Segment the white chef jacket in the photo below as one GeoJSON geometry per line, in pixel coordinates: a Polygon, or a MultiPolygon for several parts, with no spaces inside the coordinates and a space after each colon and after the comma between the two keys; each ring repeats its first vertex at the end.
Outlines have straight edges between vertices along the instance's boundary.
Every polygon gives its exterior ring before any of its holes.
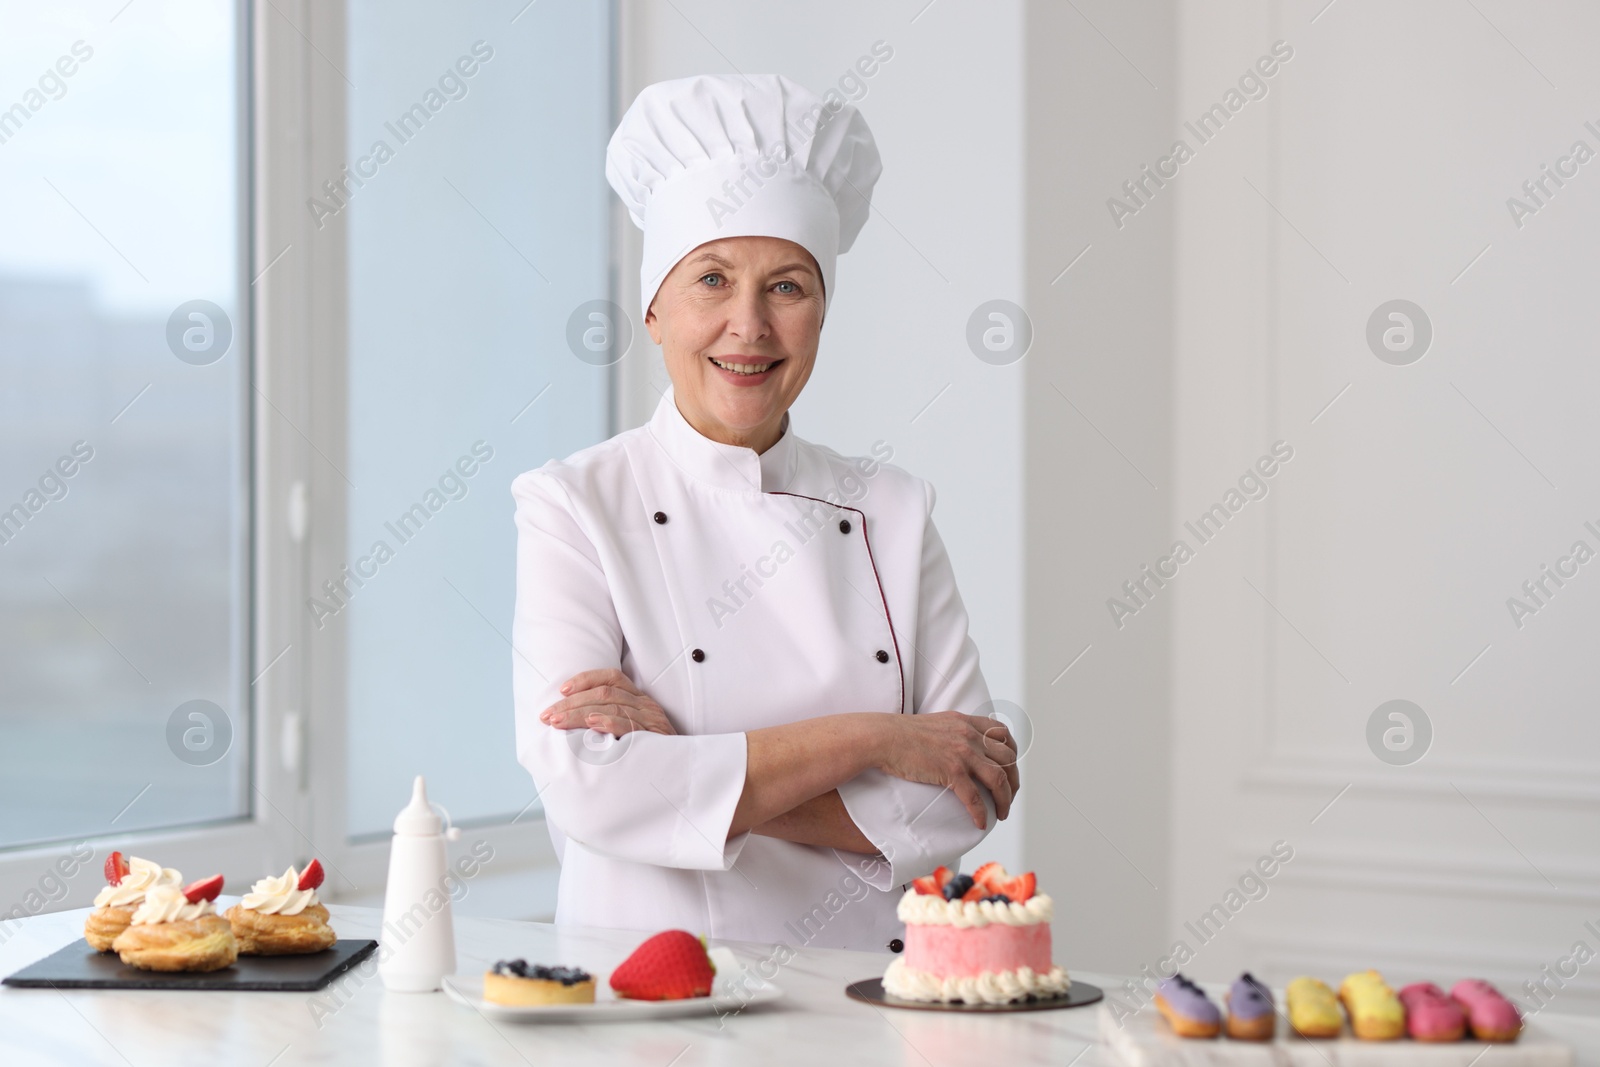
{"type": "Polygon", "coordinates": [[[948,557],[931,519],[935,493],[927,483],[877,459],[849,459],[786,431],[766,453],[714,442],[690,427],[668,391],[648,424],[516,478],[512,485],[518,534],[513,663],[517,754],[535,782],[561,866],[556,922],[654,931],[676,927],[717,937],[824,947],[881,949],[902,931],[894,912],[905,883],[943,863],[952,866],[985,836],[952,791],[869,771],[837,787],[850,815],[884,860],[752,834],[727,835],[746,777],[746,731],[841,712],[976,712],[990,699],[948,557]],[[557,729],[538,721],[570,676],[597,668],[619,668],[664,708],[678,736],[637,731],[615,740],[594,731],[557,729]]]}

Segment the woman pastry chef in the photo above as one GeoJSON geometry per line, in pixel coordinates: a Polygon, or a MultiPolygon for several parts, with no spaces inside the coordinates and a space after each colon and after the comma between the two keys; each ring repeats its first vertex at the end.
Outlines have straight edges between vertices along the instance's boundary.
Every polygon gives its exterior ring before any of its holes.
{"type": "Polygon", "coordinates": [[[881,161],[866,122],[850,104],[829,105],[782,76],[700,77],[652,84],[632,104],[608,145],[606,176],[643,230],[643,317],[673,382],[648,424],[514,479],[518,538],[513,662],[518,760],[533,776],[561,864],[556,922],[654,931],[674,927],[723,938],[880,950],[897,936],[900,886],[942,864],[953,865],[1007,814],[1018,785],[1015,742],[998,720],[974,715],[989,699],[948,557],[931,519],[934,495],[928,484],[875,458],[851,459],[795,436],[787,412],[811,376],[839,252],[847,250],[866,220],[881,161]]]}

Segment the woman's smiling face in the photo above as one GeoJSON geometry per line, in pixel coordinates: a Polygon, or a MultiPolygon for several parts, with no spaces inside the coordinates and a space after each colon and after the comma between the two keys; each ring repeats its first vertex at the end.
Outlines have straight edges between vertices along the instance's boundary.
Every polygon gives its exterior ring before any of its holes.
{"type": "Polygon", "coordinates": [[[783,415],[801,392],[813,370],[823,316],[823,280],[812,256],[798,244],[779,238],[743,235],[702,244],[674,266],[653,301],[644,321],[654,342],[661,346],[679,410],[699,433],[714,440],[764,451],[779,439],[783,415]]]}

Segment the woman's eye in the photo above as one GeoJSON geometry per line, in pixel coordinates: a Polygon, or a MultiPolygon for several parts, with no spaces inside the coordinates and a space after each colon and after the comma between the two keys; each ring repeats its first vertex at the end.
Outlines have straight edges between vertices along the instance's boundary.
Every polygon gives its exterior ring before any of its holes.
{"type": "Polygon", "coordinates": [[[786,295],[798,294],[800,290],[797,284],[788,280],[775,283],[780,292],[786,295]]]}
{"type": "Polygon", "coordinates": [[[713,272],[703,276],[700,280],[713,286],[719,285],[721,281],[721,275],[713,272]]]}

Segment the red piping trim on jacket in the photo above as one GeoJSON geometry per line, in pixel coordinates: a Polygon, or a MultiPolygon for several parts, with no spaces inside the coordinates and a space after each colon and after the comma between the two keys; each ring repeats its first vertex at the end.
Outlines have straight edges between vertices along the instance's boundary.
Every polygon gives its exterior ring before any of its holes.
{"type": "Polygon", "coordinates": [[[769,495],[784,495],[809,500],[842,510],[854,512],[859,517],[862,536],[869,556],[869,561],[885,612],[885,618],[889,625],[899,679],[900,691],[899,713],[905,713],[906,698],[904,672],[896,633],[887,601],[875,563],[867,532],[866,515],[859,509],[802,494],[783,491],[770,491],[769,495]]]}

